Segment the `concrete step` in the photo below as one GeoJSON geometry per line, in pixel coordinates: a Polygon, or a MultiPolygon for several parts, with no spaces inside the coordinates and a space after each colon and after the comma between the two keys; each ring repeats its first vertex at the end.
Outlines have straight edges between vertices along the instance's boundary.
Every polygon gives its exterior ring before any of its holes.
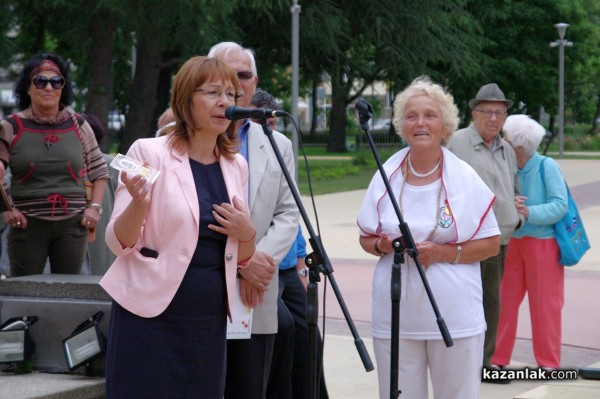
{"type": "MultiPolygon", "coordinates": [[[[0,281],[0,318],[2,322],[15,317],[30,316],[37,316],[39,321],[32,325],[29,331],[31,337],[36,344],[35,352],[31,359],[35,369],[39,371],[51,373],[69,373],[64,353],[62,341],[71,335],[74,329],[93,315],[100,311],[104,312],[104,317],[99,324],[99,328],[106,336],[111,307],[111,299],[108,295],[98,284],[100,276],[44,274],[32,276],[11,278],[0,281]]],[[[92,362],[96,375],[103,375],[105,367],[105,359],[102,357],[92,362]]],[[[76,371],[82,373],[81,368],[76,371]]]]}
{"type": "Polygon", "coordinates": [[[88,377],[80,375],[60,374],[53,374],[34,372],[33,373],[17,375],[10,373],[0,373],[0,398],[21,399],[103,399],[105,390],[105,379],[100,377],[88,377]]]}

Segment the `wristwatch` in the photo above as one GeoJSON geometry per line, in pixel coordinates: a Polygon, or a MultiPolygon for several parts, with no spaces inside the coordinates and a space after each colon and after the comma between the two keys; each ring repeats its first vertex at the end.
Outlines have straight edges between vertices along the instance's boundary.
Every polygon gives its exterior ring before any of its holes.
{"type": "Polygon", "coordinates": [[[308,269],[306,268],[298,270],[297,271],[298,275],[302,277],[307,277],[308,275],[308,269]]]}
{"type": "Polygon", "coordinates": [[[89,206],[98,210],[100,216],[102,216],[103,212],[103,210],[102,205],[95,203],[91,203],[89,206]]]}

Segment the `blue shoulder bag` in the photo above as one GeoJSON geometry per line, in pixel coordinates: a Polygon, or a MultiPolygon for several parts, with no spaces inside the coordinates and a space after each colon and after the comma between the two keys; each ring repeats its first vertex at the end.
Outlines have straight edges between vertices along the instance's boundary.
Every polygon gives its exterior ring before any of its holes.
{"type": "MultiPolygon", "coordinates": [[[[559,263],[565,266],[573,266],[577,264],[586,252],[590,249],[590,245],[583,223],[576,205],[571,195],[568,185],[565,180],[565,185],[567,189],[568,203],[568,211],[554,226],[556,240],[560,249],[560,258],[559,263]]],[[[547,158],[543,158],[540,167],[541,177],[545,187],[545,178],[544,163],[547,158]]]]}

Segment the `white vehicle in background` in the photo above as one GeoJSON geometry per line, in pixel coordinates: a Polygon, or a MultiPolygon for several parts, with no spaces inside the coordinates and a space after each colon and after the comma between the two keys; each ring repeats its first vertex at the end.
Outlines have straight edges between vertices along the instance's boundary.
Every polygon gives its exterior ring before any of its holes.
{"type": "Polygon", "coordinates": [[[125,128],[125,115],[114,112],[110,112],[108,116],[108,128],[109,130],[118,132],[125,128]]]}
{"type": "Polygon", "coordinates": [[[382,130],[389,131],[389,130],[391,126],[391,119],[378,119],[373,125],[372,130],[382,130]]]}

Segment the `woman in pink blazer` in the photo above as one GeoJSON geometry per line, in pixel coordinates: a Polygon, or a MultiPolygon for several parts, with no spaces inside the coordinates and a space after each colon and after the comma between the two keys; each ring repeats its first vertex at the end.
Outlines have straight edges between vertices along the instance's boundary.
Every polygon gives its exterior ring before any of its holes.
{"type": "Polygon", "coordinates": [[[106,398],[222,398],[224,393],[227,317],[232,307],[237,267],[245,266],[255,251],[255,230],[250,220],[247,202],[247,163],[237,152],[238,142],[233,126],[224,116],[226,107],[234,104],[240,88],[235,72],[220,60],[194,56],[183,65],[174,79],[171,100],[176,122],[175,130],[167,136],[135,141],[127,155],[161,172],[152,185],[144,177],[121,174],[121,182],[116,193],[114,210],[106,232],[106,242],[118,257],[99,284],[113,297],[108,341],[106,398]]]}

